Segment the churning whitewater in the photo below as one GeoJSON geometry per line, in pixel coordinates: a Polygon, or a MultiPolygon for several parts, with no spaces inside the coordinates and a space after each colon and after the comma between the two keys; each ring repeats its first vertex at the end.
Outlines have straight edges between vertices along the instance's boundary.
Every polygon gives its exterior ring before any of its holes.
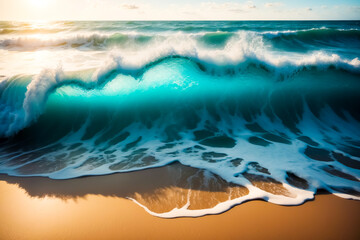
{"type": "Polygon", "coordinates": [[[278,204],[295,205],[312,198],[319,188],[345,198],[360,199],[360,22],[258,22],[249,22],[66,22],[38,23],[0,22],[0,173],[18,176],[44,176],[56,179],[66,179],[89,175],[97,175],[132,171],[163,166],[176,162],[207,172],[207,178],[219,177],[229,182],[245,187],[249,190],[247,195],[221,203],[211,209],[189,210],[187,206],[164,213],[149,213],[162,217],[195,216],[218,213],[244,201],[260,198],[278,204]],[[259,181],[281,186],[281,191],[264,188],[259,181]]]}

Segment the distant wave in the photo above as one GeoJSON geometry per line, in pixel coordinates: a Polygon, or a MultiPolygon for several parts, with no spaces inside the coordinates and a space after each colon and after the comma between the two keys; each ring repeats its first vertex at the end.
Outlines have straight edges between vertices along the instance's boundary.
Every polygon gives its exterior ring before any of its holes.
{"type": "MultiPolygon", "coordinates": [[[[263,41],[267,39],[275,42],[282,41],[297,41],[300,43],[318,45],[320,40],[326,42],[337,41],[345,43],[352,42],[353,44],[360,41],[360,31],[356,29],[336,29],[320,28],[318,29],[277,31],[263,32],[242,31],[234,32],[224,32],[220,31],[214,32],[186,33],[182,32],[162,33],[143,33],[139,32],[117,33],[69,33],[59,36],[52,34],[45,34],[40,36],[34,35],[28,35],[22,36],[17,35],[4,37],[0,39],[0,48],[4,49],[22,51],[32,51],[38,49],[65,49],[70,48],[84,50],[104,50],[110,48],[135,49],[139,50],[144,47],[157,47],[157,45],[165,46],[171,44],[185,45],[195,44],[200,48],[221,49],[225,48],[236,40],[240,41],[244,44],[244,39],[250,41],[246,44],[251,44],[253,38],[259,39],[263,41]]],[[[1,30],[6,32],[11,30],[1,30]]]]}
{"type": "Polygon", "coordinates": [[[292,30],[278,31],[264,32],[264,36],[271,39],[278,39],[295,40],[305,42],[315,42],[321,40],[328,42],[335,41],[352,42],[360,42],[360,29],[333,29],[322,27],[324,28],[315,28],[304,30],[292,30]]]}
{"type": "MultiPolygon", "coordinates": [[[[219,66],[223,67],[228,66],[232,67],[243,64],[245,62],[257,63],[271,67],[292,66],[296,68],[301,67],[318,67],[331,66],[357,72],[359,64],[358,58],[350,59],[345,59],[336,54],[330,54],[323,51],[313,51],[306,54],[285,56],[273,54],[271,46],[266,45],[262,36],[256,33],[248,32],[229,33],[225,32],[214,32],[212,33],[190,34],[181,33],[165,35],[123,34],[102,35],[98,34],[69,36],[64,38],[36,39],[38,38],[19,38],[0,40],[0,47],[10,49],[22,51],[27,50],[32,51],[39,48],[73,48],[81,50],[93,50],[114,47],[112,55],[116,56],[117,61],[121,61],[120,65],[124,68],[141,68],[145,65],[162,58],[170,56],[177,56],[188,57],[197,62],[203,62],[209,65],[219,66]]],[[[306,34],[311,34],[311,32],[306,32],[306,34]]]]}
{"type": "Polygon", "coordinates": [[[144,35],[140,34],[136,35],[130,34],[123,34],[119,33],[113,34],[95,34],[76,34],[63,37],[49,36],[37,37],[39,36],[17,36],[9,38],[0,39],[0,48],[13,50],[24,51],[28,50],[31,51],[38,49],[51,48],[57,48],[61,49],[68,48],[77,48],[84,49],[88,48],[93,49],[102,49],[107,47],[116,46],[122,46],[132,44],[143,44],[151,40],[152,36],[144,35]]]}
{"type": "Polygon", "coordinates": [[[23,35],[30,34],[43,34],[58,33],[63,31],[63,29],[23,29],[19,30],[15,28],[7,28],[3,29],[0,29],[0,35],[11,34],[19,34],[23,35]]]}

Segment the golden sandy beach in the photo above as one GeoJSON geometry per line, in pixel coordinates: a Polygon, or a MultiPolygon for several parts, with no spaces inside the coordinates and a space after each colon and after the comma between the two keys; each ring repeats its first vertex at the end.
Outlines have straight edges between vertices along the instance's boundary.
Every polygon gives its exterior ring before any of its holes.
{"type": "MultiPolygon", "coordinates": [[[[41,177],[21,178],[0,175],[0,239],[160,239],[306,239],[359,239],[360,201],[346,200],[332,195],[324,194],[316,195],[316,199],[299,206],[285,207],[261,201],[250,201],[235,207],[225,213],[195,218],[164,219],[152,216],[139,206],[130,200],[124,198],[128,196],[137,196],[137,200],[148,206],[152,210],[164,211],[181,203],[180,198],[186,191],[176,183],[171,183],[172,177],[172,167],[167,167],[136,172],[94,177],[87,177],[68,180],[53,180],[41,177]],[[146,181],[151,177],[153,182],[146,181]]],[[[214,184],[208,189],[197,189],[195,208],[210,207],[219,202],[224,201],[229,188],[239,188],[218,180],[220,183],[214,184]]],[[[240,187],[237,194],[245,193],[240,187]]],[[[191,167],[186,171],[191,174],[191,167]]]]}

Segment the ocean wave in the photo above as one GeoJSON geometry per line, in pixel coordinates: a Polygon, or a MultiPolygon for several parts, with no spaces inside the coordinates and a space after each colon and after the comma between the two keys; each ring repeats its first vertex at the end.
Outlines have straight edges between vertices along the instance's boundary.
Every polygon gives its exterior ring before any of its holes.
{"type": "Polygon", "coordinates": [[[73,26],[74,22],[32,22],[33,23],[27,22],[17,22],[13,21],[15,22],[0,22],[0,35],[4,34],[8,34],[12,35],[16,34],[19,35],[23,35],[46,34],[50,34],[69,31],[73,26]]]}
{"type": "Polygon", "coordinates": [[[94,33],[92,34],[78,34],[61,37],[50,35],[28,36],[17,36],[9,38],[0,39],[0,48],[12,50],[23,51],[32,51],[40,49],[53,48],[57,48],[62,49],[66,48],[93,49],[97,50],[115,46],[122,46],[131,47],[131,44],[139,44],[137,45],[145,44],[151,40],[154,36],[139,34],[123,34],[119,33],[111,34],[102,34],[94,33]]]}
{"type": "Polygon", "coordinates": [[[54,28],[48,29],[40,29],[42,28],[34,29],[21,29],[21,30],[14,28],[6,28],[4,29],[0,29],[0,35],[11,34],[29,35],[42,34],[50,34],[62,32],[65,30],[63,29],[52,29],[54,28]]]}
{"type": "Polygon", "coordinates": [[[274,54],[266,48],[260,38],[253,38],[251,42],[241,38],[239,39],[233,39],[223,50],[213,50],[198,48],[194,42],[186,45],[177,45],[169,44],[147,49],[140,52],[134,52],[130,54],[127,52],[114,52],[108,62],[97,70],[97,74],[101,77],[101,75],[105,75],[114,70],[135,76],[142,73],[147,67],[155,64],[164,59],[177,57],[189,59],[197,63],[205,72],[216,75],[226,75],[239,73],[250,66],[254,66],[265,69],[276,74],[281,78],[289,76],[300,71],[315,69],[320,71],[324,71],[330,68],[339,69],[355,73],[359,73],[360,69],[360,60],[357,58],[349,59],[343,58],[336,54],[330,54],[320,51],[315,51],[308,54],[302,54],[286,56],[274,54]]]}
{"type": "Polygon", "coordinates": [[[4,80],[2,92],[4,99],[2,119],[1,135],[6,136],[11,136],[35,121],[41,115],[44,110],[48,96],[57,89],[65,85],[76,85],[88,89],[93,89],[101,87],[113,78],[114,74],[123,74],[132,76],[136,78],[141,78],[150,69],[164,62],[179,59],[189,60],[195,64],[199,70],[208,74],[216,76],[239,76],[247,72],[253,67],[255,67],[254,72],[264,70],[271,74],[273,78],[283,81],[303,71],[325,71],[329,69],[336,69],[350,71],[348,72],[358,74],[360,69],[360,63],[359,59],[345,60],[336,55],[327,55],[320,53],[308,56],[298,60],[282,59],[284,58],[273,59],[268,56],[257,56],[252,53],[250,56],[242,55],[240,59],[235,62],[233,56],[227,57],[234,62],[224,62],[225,57],[223,56],[221,62],[217,62],[218,56],[212,58],[207,55],[195,52],[181,55],[172,49],[162,56],[160,51],[155,49],[156,52],[161,54],[154,59],[152,53],[148,59],[144,55],[138,56],[131,56],[134,58],[122,58],[125,56],[114,56],[107,61],[102,67],[91,71],[87,74],[80,74],[76,77],[66,77],[64,71],[60,68],[54,70],[48,69],[43,70],[40,74],[34,76],[26,88],[24,95],[24,100],[17,98],[19,102],[15,104],[7,104],[8,100],[5,96],[11,95],[11,93],[4,93],[12,88],[12,84],[6,85],[6,82],[13,82],[10,80],[4,80]]]}
{"type": "Polygon", "coordinates": [[[13,36],[9,38],[0,39],[0,48],[11,50],[23,51],[52,48],[53,49],[59,48],[60,49],[68,48],[79,49],[87,49],[104,50],[108,48],[118,47],[127,50],[140,50],[145,47],[154,47],[157,45],[170,44],[170,40],[176,44],[187,45],[187,41],[196,42],[201,47],[224,47],[233,36],[237,35],[236,33],[226,32],[187,33],[180,32],[156,34],[147,34],[135,32],[125,32],[123,33],[86,33],[80,34],[78,33],[59,36],[50,34],[29,36],[13,36]]]}
{"type": "MultiPolygon", "coordinates": [[[[344,54],[343,50],[353,46],[355,42],[360,42],[360,31],[350,29],[346,30],[340,30],[324,28],[319,29],[299,30],[291,30],[271,32],[258,32],[248,31],[226,32],[221,31],[193,33],[176,32],[150,33],[129,32],[115,33],[79,33],[63,34],[59,36],[55,34],[48,34],[5,37],[0,39],[0,49],[12,51],[59,50],[70,49],[84,51],[121,51],[128,55],[142,55],[147,59],[150,51],[155,59],[160,55],[193,55],[197,54],[206,56],[219,62],[229,63],[236,63],[245,55],[252,53],[258,55],[264,51],[263,55],[274,52],[282,56],[284,51],[291,53],[308,53],[316,51],[329,55],[334,54],[344,54]],[[337,49],[339,45],[340,43],[343,48],[337,49]],[[161,53],[155,52],[155,49],[161,53]]],[[[353,54],[353,52],[348,52],[347,55],[353,54]]]]}
{"type": "Polygon", "coordinates": [[[324,28],[315,28],[304,30],[292,30],[278,31],[264,32],[263,34],[265,37],[274,41],[275,40],[298,41],[304,43],[311,43],[315,45],[320,43],[317,41],[321,41],[324,43],[331,43],[334,41],[345,43],[352,43],[352,46],[356,42],[360,42],[360,29],[336,29],[328,28],[322,27],[324,28]]]}

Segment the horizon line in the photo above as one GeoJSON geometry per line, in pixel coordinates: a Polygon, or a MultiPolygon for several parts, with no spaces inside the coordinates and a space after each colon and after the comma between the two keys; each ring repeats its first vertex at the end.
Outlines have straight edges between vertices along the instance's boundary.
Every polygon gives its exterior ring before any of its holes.
{"type": "Polygon", "coordinates": [[[34,21],[41,22],[46,22],[67,21],[72,21],[76,22],[87,21],[117,21],[121,22],[121,21],[125,22],[134,21],[153,22],[157,21],[157,22],[161,21],[178,22],[191,21],[196,22],[201,22],[230,21],[360,21],[360,19],[238,19],[234,20],[228,19],[216,19],[210,20],[192,19],[186,20],[174,19],[160,20],[156,19],[148,20],[150,19],[143,20],[139,19],[135,20],[128,19],[128,20],[121,19],[115,20],[117,19],[91,19],[93,20],[85,19],[62,19],[54,20],[56,19],[51,20],[37,19],[26,19],[28,20],[23,19],[19,19],[15,20],[13,19],[1,20],[0,18],[0,22],[5,22],[9,21],[18,22],[34,21]]]}

